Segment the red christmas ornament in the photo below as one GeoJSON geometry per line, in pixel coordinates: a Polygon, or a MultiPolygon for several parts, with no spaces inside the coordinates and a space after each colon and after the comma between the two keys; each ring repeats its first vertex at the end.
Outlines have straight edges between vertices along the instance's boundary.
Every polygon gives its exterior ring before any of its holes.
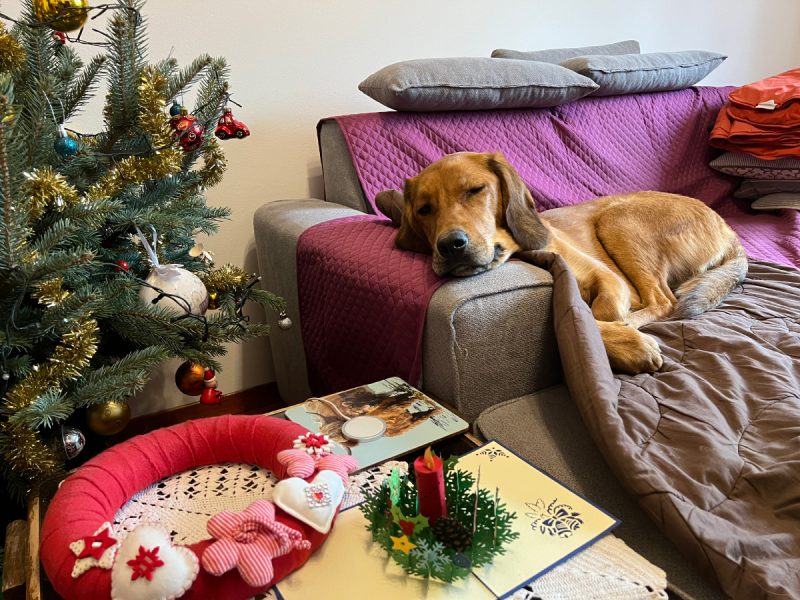
{"type": "Polygon", "coordinates": [[[215,136],[223,140],[231,137],[235,137],[241,139],[250,135],[250,130],[244,123],[235,119],[230,108],[225,108],[223,113],[219,120],[215,129],[215,136]]]}
{"type": "Polygon", "coordinates": [[[52,36],[53,40],[61,44],[62,45],[66,45],[67,41],[67,37],[65,33],[60,31],[53,31],[52,36]]]}
{"type": "Polygon", "coordinates": [[[180,114],[173,116],[170,120],[170,124],[174,130],[179,143],[184,151],[192,151],[198,148],[203,142],[205,132],[204,128],[193,115],[189,115],[184,107],[180,114]]]}
{"type": "Polygon", "coordinates": [[[129,269],[129,265],[126,260],[120,259],[115,262],[117,271],[128,271],[129,269]]]}
{"type": "Polygon", "coordinates": [[[203,126],[197,122],[193,122],[188,128],[179,138],[179,143],[184,151],[188,152],[198,149],[203,142],[205,130],[203,126]]]}
{"type": "Polygon", "coordinates": [[[211,387],[207,387],[201,392],[200,399],[200,403],[208,405],[221,403],[223,393],[211,387]]]}

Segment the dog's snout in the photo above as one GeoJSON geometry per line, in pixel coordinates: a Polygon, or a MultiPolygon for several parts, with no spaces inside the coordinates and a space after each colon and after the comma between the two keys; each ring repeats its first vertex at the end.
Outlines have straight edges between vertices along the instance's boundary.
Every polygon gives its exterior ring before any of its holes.
{"type": "Polygon", "coordinates": [[[441,236],[437,242],[437,251],[443,256],[449,258],[458,256],[464,253],[469,243],[469,236],[462,230],[453,230],[441,236]]]}

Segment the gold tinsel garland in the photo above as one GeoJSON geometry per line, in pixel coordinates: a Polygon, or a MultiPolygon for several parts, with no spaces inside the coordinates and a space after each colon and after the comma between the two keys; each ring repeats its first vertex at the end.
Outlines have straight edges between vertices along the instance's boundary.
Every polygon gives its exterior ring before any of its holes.
{"type": "Polygon", "coordinates": [[[59,304],[68,298],[71,293],[63,289],[63,280],[59,277],[55,277],[38,283],[33,286],[34,290],[31,296],[36,299],[43,305],[49,307],[53,307],[59,304]]]}
{"type": "Polygon", "coordinates": [[[181,150],[170,147],[159,151],[149,157],[141,157],[131,156],[119,161],[109,172],[90,188],[86,194],[87,201],[91,201],[114,197],[127,185],[139,184],[152,179],[160,179],[168,177],[181,171],[183,155],[181,150]]]}
{"type": "Polygon", "coordinates": [[[13,386],[5,396],[4,406],[15,413],[29,405],[49,389],[59,389],[66,380],[78,378],[83,368],[87,366],[97,350],[99,326],[93,318],[78,320],[62,337],[52,354],[44,363],[35,367],[31,373],[13,386]]]}
{"type": "Polygon", "coordinates": [[[24,50],[17,40],[8,32],[4,24],[0,23],[0,72],[8,72],[13,71],[20,67],[26,59],[26,55],[24,50]]]}
{"type": "Polygon", "coordinates": [[[200,181],[200,185],[205,188],[212,187],[220,183],[227,166],[227,161],[223,150],[218,142],[214,139],[208,139],[202,153],[204,164],[203,168],[199,170],[200,181]]]}
{"type": "Polygon", "coordinates": [[[218,294],[228,291],[232,291],[243,288],[251,277],[242,269],[229,263],[215,270],[207,273],[199,273],[198,276],[203,282],[209,294],[214,293],[218,294]]]}
{"type": "Polygon", "coordinates": [[[63,459],[58,456],[54,449],[43,442],[39,433],[23,425],[16,425],[9,422],[0,423],[0,434],[6,438],[2,448],[5,461],[11,466],[13,470],[23,477],[32,480],[42,476],[56,473],[61,467],[63,459]]]}
{"type": "MultiPolygon", "coordinates": [[[[31,405],[36,399],[49,390],[59,391],[64,382],[78,378],[97,350],[99,327],[94,319],[86,318],[77,321],[64,333],[51,356],[42,364],[34,366],[31,373],[13,386],[6,395],[3,403],[5,408],[17,412],[31,405]]],[[[34,479],[57,472],[62,463],[62,459],[52,446],[45,445],[38,431],[12,420],[0,425],[0,434],[5,438],[2,447],[3,457],[13,470],[25,478],[34,479]]],[[[36,284],[32,296],[48,308],[56,307],[70,296],[70,292],[63,289],[63,281],[59,276],[36,284]]]]}
{"type": "Polygon", "coordinates": [[[156,147],[161,147],[169,144],[172,140],[172,133],[162,111],[165,101],[166,79],[164,75],[153,66],[147,66],[142,72],[138,89],[139,96],[138,109],[138,118],[140,127],[151,139],[151,143],[156,147]]]}
{"type": "Polygon", "coordinates": [[[25,189],[29,201],[31,220],[38,220],[48,206],[53,206],[60,211],[63,207],[76,204],[79,200],[79,195],[75,188],[69,184],[63,176],[57,173],[50,167],[45,166],[24,174],[26,178],[25,189]]]}
{"type": "MultiPolygon", "coordinates": [[[[130,156],[118,161],[109,171],[86,192],[86,198],[90,201],[116,196],[125,186],[140,184],[149,180],[157,180],[172,176],[182,170],[184,153],[172,144],[173,139],[162,109],[165,104],[165,95],[166,79],[154,66],[144,68],[139,80],[138,121],[141,128],[149,136],[154,149],[153,154],[145,156],[130,156]]],[[[112,109],[111,102],[108,98],[105,109],[107,122],[112,109]]]]}

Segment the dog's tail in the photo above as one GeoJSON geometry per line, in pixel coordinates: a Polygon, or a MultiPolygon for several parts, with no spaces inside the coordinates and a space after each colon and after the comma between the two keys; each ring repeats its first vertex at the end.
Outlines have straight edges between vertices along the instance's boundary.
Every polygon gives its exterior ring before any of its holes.
{"type": "Polygon", "coordinates": [[[680,286],[675,293],[678,300],[670,319],[693,318],[719,305],[730,292],[745,279],[748,268],[747,256],[739,240],[734,235],[728,250],[720,263],[697,275],[680,286]]]}

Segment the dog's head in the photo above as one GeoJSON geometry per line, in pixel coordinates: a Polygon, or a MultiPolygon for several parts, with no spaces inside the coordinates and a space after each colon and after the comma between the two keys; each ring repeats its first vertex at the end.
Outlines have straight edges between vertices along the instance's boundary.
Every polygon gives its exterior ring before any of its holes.
{"type": "Polygon", "coordinates": [[[503,263],[516,251],[538,249],[546,244],[547,232],[538,217],[532,197],[519,176],[500,153],[474,153],[462,152],[445,157],[427,167],[418,175],[407,180],[402,198],[402,211],[396,211],[400,193],[385,192],[377,201],[387,206],[395,204],[395,216],[400,212],[400,227],[395,244],[402,249],[433,254],[433,269],[439,275],[469,276],[491,269],[503,263]]]}

